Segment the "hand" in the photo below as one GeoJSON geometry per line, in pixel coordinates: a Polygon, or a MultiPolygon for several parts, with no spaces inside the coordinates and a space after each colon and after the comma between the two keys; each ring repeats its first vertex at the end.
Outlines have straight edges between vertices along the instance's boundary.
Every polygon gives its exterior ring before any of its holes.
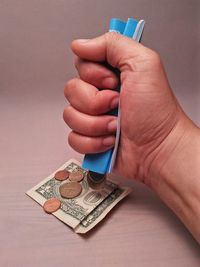
{"type": "Polygon", "coordinates": [[[115,169],[121,174],[125,176],[138,178],[143,181],[149,177],[148,171],[152,161],[156,156],[156,150],[168,136],[171,131],[175,128],[182,115],[180,108],[170,89],[160,58],[155,52],[130,39],[115,33],[109,33],[95,39],[89,40],[74,41],[71,48],[78,57],[76,61],[76,66],[81,79],[74,79],[68,82],[65,89],[65,95],[71,105],[64,110],[64,118],[66,122],[73,130],[69,137],[69,144],[76,150],[81,153],[95,153],[104,151],[113,145],[115,140],[114,135],[116,128],[116,117],[105,115],[103,114],[117,105],[119,96],[117,92],[108,89],[114,89],[119,81],[114,73],[105,67],[102,62],[106,61],[112,66],[119,69],[121,73],[120,79],[121,83],[120,103],[121,113],[121,137],[115,169]],[[100,91],[96,88],[106,89],[107,90],[100,91]]]}
{"type": "Polygon", "coordinates": [[[80,153],[96,153],[106,150],[114,145],[116,126],[116,118],[104,113],[117,106],[120,96],[121,122],[121,137],[115,166],[115,170],[122,175],[138,179],[151,187],[160,197],[177,215],[189,229],[196,239],[200,242],[200,184],[199,180],[200,174],[200,130],[183,112],[172,92],[159,56],[153,51],[130,39],[115,33],[108,33],[97,38],[89,40],[77,40],[72,43],[72,50],[77,56],[75,64],[81,79],[76,78],[68,82],[65,88],[65,95],[70,104],[64,111],[64,119],[72,131],[69,136],[69,144],[80,153]],[[121,91],[120,95],[113,90],[118,83],[118,79],[113,72],[106,68],[103,62],[107,62],[113,67],[120,70],[121,91]],[[96,88],[105,89],[101,91],[96,88]]]}

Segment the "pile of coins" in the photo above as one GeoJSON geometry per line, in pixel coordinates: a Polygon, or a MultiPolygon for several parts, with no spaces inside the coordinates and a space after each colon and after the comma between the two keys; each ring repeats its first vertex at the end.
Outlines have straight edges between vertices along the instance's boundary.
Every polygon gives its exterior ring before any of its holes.
{"type": "Polygon", "coordinates": [[[100,174],[92,171],[88,171],[87,176],[87,181],[90,187],[95,190],[101,189],[104,185],[105,184],[106,176],[105,174],[100,174]]]}
{"type": "MultiPolygon", "coordinates": [[[[80,170],[78,170],[74,172],[70,172],[66,170],[61,170],[57,172],[56,172],[54,176],[55,179],[62,182],[68,179],[69,179],[69,182],[65,183],[60,185],[59,190],[60,194],[63,198],[70,199],[74,198],[80,195],[82,191],[82,187],[80,183],[83,179],[84,177],[84,173],[80,170]]],[[[60,200],[56,198],[51,198],[46,201],[43,206],[44,211],[48,213],[52,213],[57,211],[60,208],[61,204],[60,200]]]]}

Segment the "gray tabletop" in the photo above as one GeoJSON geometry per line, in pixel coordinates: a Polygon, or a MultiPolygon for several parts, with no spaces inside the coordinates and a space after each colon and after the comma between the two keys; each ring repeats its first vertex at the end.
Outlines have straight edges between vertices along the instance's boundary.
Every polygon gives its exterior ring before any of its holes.
{"type": "Polygon", "coordinates": [[[72,55],[69,48],[71,40],[75,38],[88,38],[105,32],[110,17],[119,17],[123,19],[133,16],[139,19],[143,18],[147,20],[143,43],[157,50],[161,55],[165,64],[171,85],[177,97],[185,110],[196,123],[200,125],[199,112],[199,78],[197,74],[199,67],[199,44],[198,25],[200,21],[198,1],[187,0],[168,1],[162,0],[128,0],[76,1],[48,0],[28,1],[0,0],[0,114],[1,118],[0,147],[0,266],[24,267],[29,266],[51,267],[60,266],[163,266],[183,266],[197,267],[200,262],[199,246],[187,230],[170,210],[160,201],[156,195],[143,185],[120,177],[115,178],[133,189],[133,193],[125,199],[93,230],[86,236],[77,235],[67,226],[52,216],[45,214],[40,206],[26,195],[25,192],[55,170],[71,157],[81,161],[83,157],[70,149],[67,143],[67,134],[69,130],[62,120],[62,112],[66,104],[63,94],[64,81],[75,75],[72,55]]]}

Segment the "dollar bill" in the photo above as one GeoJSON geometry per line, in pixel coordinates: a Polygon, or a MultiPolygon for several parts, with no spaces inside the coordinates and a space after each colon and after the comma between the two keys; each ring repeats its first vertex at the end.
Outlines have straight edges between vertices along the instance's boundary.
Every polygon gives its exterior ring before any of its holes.
{"type": "Polygon", "coordinates": [[[110,180],[107,180],[101,189],[97,190],[91,189],[87,181],[87,171],[83,170],[80,166],[79,162],[73,159],[71,159],[37,185],[25,193],[32,198],[41,205],[43,205],[47,199],[54,198],[58,198],[61,202],[61,208],[52,214],[65,223],[69,226],[73,228],[76,233],[80,233],[82,234],[87,232],[91,229],[104,218],[115,205],[122,199],[131,192],[131,188],[125,188],[121,187],[116,183],[110,180]],[[78,170],[82,171],[84,175],[84,178],[81,183],[82,187],[82,192],[79,196],[72,199],[68,199],[62,198],[59,191],[59,187],[63,182],[54,179],[55,172],[65,169],[70,172],[78,170]]]}

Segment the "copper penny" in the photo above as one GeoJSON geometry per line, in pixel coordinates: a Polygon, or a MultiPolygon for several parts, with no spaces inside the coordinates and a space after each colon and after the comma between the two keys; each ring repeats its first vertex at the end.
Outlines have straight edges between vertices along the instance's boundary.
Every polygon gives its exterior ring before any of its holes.
{"type": "Polygon", "coordinates": [[[50,198],[52,199],[48,199],[47,202],[46,200],[43,206],[44,211],[48,213],[52,213],[56,211],[60,208],[61,204],[60,200],[56,198],[50,198]]]}
{"type": "Polygon", "coordinates": [[[62,197],[65,198],[69,198],[69,199],[77,197],[82,192],[82,188],[81,184],[80,184],[77,182],[68,182],[70,183],[66,183],[60,186],[59,190],[62,197]]]}
{"type": "Polygon", "coordinates": [[[83,172],[80,170],[78,170],[78,171],[70,173],[69,175],[69,179],[70,181],[79,182],[83,180],[84,176],[83,172]]]}
{"type": "Polygon", "coordinates": [[[61,170],[57,172],[56,171],[54,178],[57,180],[62,181],[66,180],[69,176],[69,172],[66,170],[61,170]]]}

